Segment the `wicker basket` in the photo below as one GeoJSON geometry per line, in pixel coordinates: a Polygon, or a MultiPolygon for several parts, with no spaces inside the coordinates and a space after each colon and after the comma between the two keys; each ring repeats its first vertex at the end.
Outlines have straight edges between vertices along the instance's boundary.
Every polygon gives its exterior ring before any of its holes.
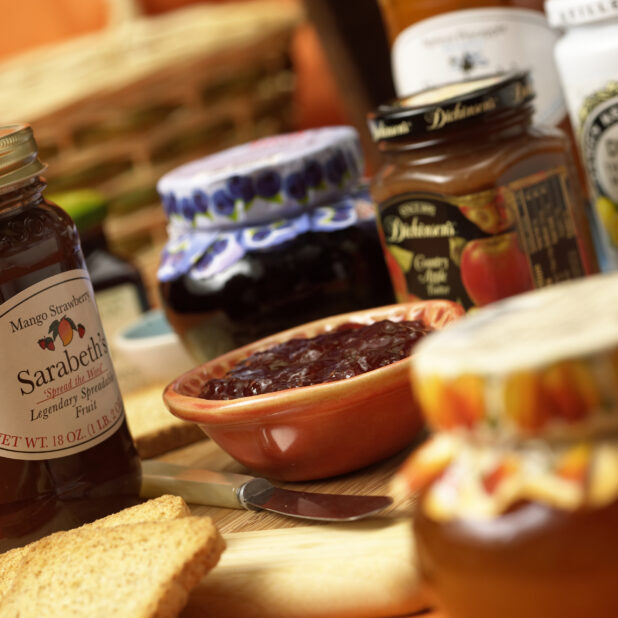
{"type": "Polygon", "coordinates": [[[24,121],[32,123],[43,159],[50,165],[47,175],[50,192],[90,186],[101,190],[110,199],[110,215],[106,223],[110,241],[115,249],[130,254],[141,264],[151,290],[160,247],[165,237],[165,225],[154,187],[159,176],[183,162],[244,141],[292,128],[292,96],[294,81],[288,53],[291,36],[303,13],[293,4],[265,1],[193,6],[156,17],[137,17],[128,0],[114,0],[111,26],[105,30],[50,47],[25,54],[0,64],[0,115],[4,121],[24,121]]]}

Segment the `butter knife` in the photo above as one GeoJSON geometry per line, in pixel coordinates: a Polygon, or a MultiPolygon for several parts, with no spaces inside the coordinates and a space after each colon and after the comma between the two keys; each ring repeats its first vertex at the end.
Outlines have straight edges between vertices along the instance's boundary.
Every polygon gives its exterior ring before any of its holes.
{"type": "Polygon", "coordinates": [[[203,469],[197,469],[155,460],[142,461],[142,477],[141,496],[145,498],[156,497],[168,493],[183,497],[188,503],[231,508],[244,508],[250,510],[264,510],[287,516],[322,521],[350,521],[360,519],[381,511],[392,503],[392,498],[385,496],[375,496],[340,494],[331,494],[297,491],[277,487],[265,479],[240,474],[216,472],[203,469]]]}

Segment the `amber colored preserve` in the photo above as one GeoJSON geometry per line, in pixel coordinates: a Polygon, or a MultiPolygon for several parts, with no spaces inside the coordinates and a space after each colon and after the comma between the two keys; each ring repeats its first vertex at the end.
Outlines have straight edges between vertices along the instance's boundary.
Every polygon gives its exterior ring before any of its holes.
{"type": "Polygon", "coordinates": [[[618,616],[618,597],[615,591],[618,580],[618,563],[614,541],[618,524],[618,501],[599,509],[583,509],[571,512],[554,509],[539,502],[526,502],[494,519],[477,521],[464,519],[442,522],[431,519],[419,508],[416,512],[414,526],[422,572],[430,590],[438,590],[442,607],[454,618],[611,618],[618,616]]]}
{"type": "Polygon", "coordinates": [[[557,129],[532,125],[534,94],[528,72],[522,72],[463,81],[431,89],[380,106],[368,120],[384,162],[372,180],[371,189],[378,211],[387,264],[398,300],[444,298],[459,302],[467,309],[484,305],[515,294],[598,271],[598,266],[566,136],[557,129]]]}
{"type": "Polygon", "coordinates": [[[0,551],[26,543],[52,531],[74,527],[137,502],[141,475],[140,462],[126,423],[121,400],[75,226],[67,213],[41,197],[45,184],[40,175],[46,169],[37,159],[36,144],[29,126],[15,125],[0,127],[0,339],[2,350],[0,385],[2,404],[0,416],[0,551]]]}

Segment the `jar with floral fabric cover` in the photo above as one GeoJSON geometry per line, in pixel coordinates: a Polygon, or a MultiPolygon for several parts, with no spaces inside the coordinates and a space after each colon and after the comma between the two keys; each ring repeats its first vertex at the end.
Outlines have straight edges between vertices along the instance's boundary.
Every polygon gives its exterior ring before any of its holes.
{"type": "Polygon", "coordinates": [[[450,618],[578,618],[585,616],[612,618],[618,615],[618,597],[615,592],[618,573],[618,388],[618,273],[588,276],[515,296],[475,311],[443,331],[435,333],[419,343],[411,360],[411,378],[423,415],[433,434],[404,464],[396,478],[405,491],[416,496],[413,523],[419,567],[428,593],[450,618]]]}
{"type": "Polygon", "coordinates": [[[161,297],[168,320],[197,361],[203,361],[276,332],[322,317],[395,302],[380,245],[373,204],[361,179],[363,159],[357,132],[351,127],[340,126],[275,136],[238,146],[182,166],[162,177],[157,186],[169,221],[169,239],[163,251],[158,274],[161,297]]]}

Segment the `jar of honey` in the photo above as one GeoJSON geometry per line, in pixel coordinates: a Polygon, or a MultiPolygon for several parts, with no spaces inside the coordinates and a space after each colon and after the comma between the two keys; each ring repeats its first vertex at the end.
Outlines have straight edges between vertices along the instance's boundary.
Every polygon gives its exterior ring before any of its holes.
{"type": "Polygon", "coordinates": [[[197,361],[205,361],[237,347],[291,327],[331,315],[390,304],[395,301],[378,236],[374,206],[361,180],[363,163],[358,134],[353,128],[340,126],[270,137],[223,151],[173,170],[157,183],[169,221],[169,240],[163,251],[158,273],[161,296],[167,319],[197,361]]]}
{"type": "Polygon", "coordinates": [[[567,111],[552,51],[559,35],[550,28],[543,12],[543,0],[378,0],[392,48],[392,67],[397,95],[403,97],[421,90],[464,79],[472,79],[488,74],[507,71],[530,70],[538,96],[535,112],[535,124],[563,125],[567,118],[567,111]]]}
{"type": "Polygon", "coordinates": [[[456,301],[468,309],[528,290],[597,272],[597,264],[567,138],[558,129],[537,127],[532,124],[534,94],[528,72],[494,75],[433,88],[384,105],[369,117],[370,128],[384,161],[372,182],[371,190],[379,211],[378,217],[385,254],[398,300],[444,298],[456,301]]]}
{"type": "Polygon", "coordinates": [[[31,128],[24,125],[0,126],[0,342],[0,384],[4,403],[0,420],[0,551],[24,544],[49,532],[74,527],[138,502],[141,474],[139,459],[127,426],[121,397],[110,358],[110,350],[98,314],[91,283],[73,221],[64,211],[42,197],[44,165],[39,161],[31,128]]]}
{"type": "Polygon", "coordinates": [[[618,313],[618,273],[595,275],[509,298],[482,309],[418,343],[411,361],[412,381],[417,398],[433,436],[407,459],[397,476],[399,485],[418,497],[412,518],[421,573],[430,598],[452,618],[580,618],[584,616],[611,618],[618,616],[618,598],[614,592],[618,577],[618,313]]]}

